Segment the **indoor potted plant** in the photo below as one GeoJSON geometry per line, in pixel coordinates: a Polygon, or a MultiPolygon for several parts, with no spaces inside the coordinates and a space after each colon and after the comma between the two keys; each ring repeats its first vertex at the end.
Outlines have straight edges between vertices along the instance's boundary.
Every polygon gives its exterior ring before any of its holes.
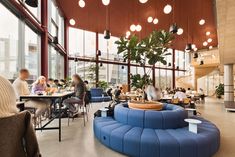
{"type": "Polygon", "coordinates": [[[221,96],[224,95],[224,84],[220,83],[217,87],[216,85],[216,91],[215,91],[217,98],[221,99],[221,96]]]}
{"type": "Polygon", "coordinates": [[[143,69],[144,75],[142,76],[138,74],[134,75],[131,76],[131,86],[133,87],[140,88],[144,89],[144,86],[150,84],[151,80],[149,74],[153,68],[152,69],[151,67],[149,71],[146,71],[145,65],[148,64],[153,66],[158,62],[160,62],[165,65],[167,64],[166,58],[165,57],[171,53],[168,53],[168,48],[169,48],[174,37],[172,33],[162,30],[155,30],[149,35],[145,38],[140,40],[136,35],[132,35],[129,40],[123,37],[122,37],[117,41],[114,43],[118,45],[118,54],[123,54],[124,61],[129,60],[129,61],[133,61],[140,65],[143,69]]]}

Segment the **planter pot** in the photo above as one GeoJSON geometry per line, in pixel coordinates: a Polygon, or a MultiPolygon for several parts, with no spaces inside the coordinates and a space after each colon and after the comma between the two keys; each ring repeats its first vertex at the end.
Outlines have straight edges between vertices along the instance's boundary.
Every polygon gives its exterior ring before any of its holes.
{"type": "Polygon", "coordinates": [[[128,104],[129,108],[143,110],[162,110],[163,106],[163,104],[159,102],[151,102],[145,101],[147,102],[137,101],[132,101],[128,102],[128,104]]]}

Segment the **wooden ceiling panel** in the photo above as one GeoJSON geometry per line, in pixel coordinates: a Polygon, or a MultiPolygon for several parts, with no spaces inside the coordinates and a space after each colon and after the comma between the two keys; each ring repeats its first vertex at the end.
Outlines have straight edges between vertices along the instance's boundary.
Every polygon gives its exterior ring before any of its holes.
{"type": "MultiPolygon", "coordinates": [[[[207,48],[210,46],[217,47],[218,43],[217,36],[217,32],[215,20],[214,4],[214,0],[148,0],[148,3],[142,4],[137,0],[111,0],[110,4],[108,7],[109,12],[110,26],[111,34],[118,37],[125,36],[126,31],[128,31],[131,24],[139,24],[143,27],[140,33],[135,33],[142,38],[148,35],[152,30],[156,29],[160,29],[169,30],[170,25],[175,22],[176,22],[178,26],[184,29],[184,33],[180,36],[176,35],[174,36],[176,37],[173,43],[172,48],[184,50],[185,46],[187,42],[194,43],[200,49],[207,48]],[[150,16],[155,17],[155,16],[159,19],[159,23],[156,25],[147,23],[147,18],[150,16]],[[172,5],[173,9],[171,13],[167,15],[163,13],[163,9],[166,4],[172,5]],[[214,40],[205,47],[201,44],[210,37],[214,40]],[[199,25],[199,21],[203,17],[206,21],[204,26],[199,25]],[[206,30],[211,32],[211,36],[206,36],[206,30]]],[[[96,32],[103,33],[106,27],[106,6],[103,5],[101,0],[84,0],[86,4],[85,8],[80,8],[78,4],[78,0],[57,0],[58,5],[64,13],[67,19],[75,18],[76,24],[74,27],[90,31],[96,32]]]]}

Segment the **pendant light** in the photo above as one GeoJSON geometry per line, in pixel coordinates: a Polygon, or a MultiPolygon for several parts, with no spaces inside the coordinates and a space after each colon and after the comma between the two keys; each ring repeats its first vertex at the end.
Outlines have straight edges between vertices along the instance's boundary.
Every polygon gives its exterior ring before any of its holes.
{"type": "Polygon", "coordinates": [[[178,27],[176,23],[175,22],[175,0],[173,2],[174,4],[173,9],[173,13],[172,17],[173,19],[173,23],[170,27],[169,31],[174,34],[178,32],[178,27]]]}
{"type": "Polygon", "coordinates": [[[143,4],[147,2],[149,0],[139,0],[139,2],[143,4]]]}
{"type": "Polygon", "coordinates": [[[104,38],[106,39],[110,39],[111,35],[111,33],[109,29],[110,23],[109,7],[110,6],[106,6],[106,28],[104,32],[104,38]]]}
{"type": "Polygon", "coordinates": [[[25,0],[25,3],[30,6],[36,8],[38,7],[38,0],[25,0]]]}
{"type": "MultiPolygon", "coordinates": [[[[189,22],[189,15],[187,15],[187,43],[185,49],[186,51],[190,52],[192,49],[192,43],[189,42],[190,31],[189,22]]],[[[188,4],[187,3],[187,5],[188,5],[188,4]]],[[[189,6],[188,7],[189,9],[189,6]]],[[[192,38],[192,40],[193,40],[193,39],[192,38]]]]}
{"type": "Polygon", "coordinates": [[[108,5],[110,4],[110,0],[102,0],[103,5],[107,6],[108,5]]]}
{"type": "Polygon", "coordinates": [[[172,10],[172,6],[168,4],[164,7],[164,9],[163,10],[165,14],[169,14],[172,10]]]}
{"type": "Polygon", "coordinates": [[[85,6],[85,1],[83,0],[79,0],[78,5],[82,8],[86,7],[85,6]]]}
{"type": "Polygon", "coordinates": [[[198,58],[198,54],[199,53],[195,52],[193,58],[196,59],[198,58]]]}
{"type": "Polygon", "coordinates": [[[70,25],[74,26],[76,23],[74,19],[70,19],[69,21],[70,25]]]}

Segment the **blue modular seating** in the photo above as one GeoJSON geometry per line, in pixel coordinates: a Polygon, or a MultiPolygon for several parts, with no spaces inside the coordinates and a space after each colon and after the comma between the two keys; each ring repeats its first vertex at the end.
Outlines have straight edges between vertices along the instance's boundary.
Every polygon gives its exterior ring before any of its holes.
{"type": "Polygon", "coordinates": [[[109,95],[108,97],[106,93],[105,95],[103,89],[99,88],[92,88],[90,89],[91,97],[91,102],[104,102],[111,101],[111,97],[109,95]]]}
{"type": "Polygon", "coordinates": [[[95,117],[93,125],[94,133],[96,137],[101,143],[114,150],[129,156],[138,157],[211,157],[216,153],[220,145],[220,132],[216,126],[210,122],[202,118],[195,116],[191,118],[200,119],[202,123],[198,125],[198,134],[195,134],[188,131],[188,124],[184,122],[184,118],[188,118],[187,113],[184,109],[178,106],[165,103],[162,111],[150,111],[129,109],[126,104],[120,104],[115,107],[114,114],[114,118],[110,117],[95,117]]]}

